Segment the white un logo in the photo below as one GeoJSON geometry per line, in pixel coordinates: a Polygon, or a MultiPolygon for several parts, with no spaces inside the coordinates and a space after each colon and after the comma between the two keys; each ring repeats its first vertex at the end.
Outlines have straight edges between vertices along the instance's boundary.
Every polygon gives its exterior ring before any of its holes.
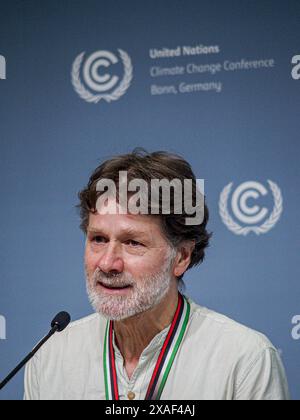
{"type": "Polygon", "coordinates": [[[130,57],[125,51],[119,49],[117,54],[104,50],[97,51],[86,58],[84,52],[78,55],[73,63],[71,75],[73,87],[79,96],[85,101],[96,104],[102,100],[109,102],[117,100],[125,94],[131,83],[133,75],[133,69],[130,57]],[[116,65],[121,60],[122,66],[122,75],[114,74],[116,70],[116,65]]]}
{"type": "Polygon", "coordinates": [[[232,182],[225,186],[221,193],[219,203],[219,212],[222,220],[229,230],[238,235],[246,235],[252,231],[253,232],[258,235],[265,233],[272,229],[279,220],[283,210],[283,201],[281,191],[277,184],[269,180],[268,179],[269,188],[272,193],[274,204],[272,211],[265,207],[259,207],[254,201],[254,205],[251,206],[249,200],[258,200],[260,197],[265,196],[269,193],[268,189],[261,183],[253,181],[244,182],[235,189],[229,201],[229,199],[233,184],[232,182]],[[228,200],[231,205],[231,210],[238,223],[231,217],[228,208],[228,200]],[[240,226],[241,222],[244,226],[240,226]]]}

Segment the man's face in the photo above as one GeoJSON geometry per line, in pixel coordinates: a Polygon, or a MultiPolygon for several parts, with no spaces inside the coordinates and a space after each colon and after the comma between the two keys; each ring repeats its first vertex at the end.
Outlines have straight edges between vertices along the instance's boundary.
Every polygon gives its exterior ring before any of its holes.
{"type": "Polygon", "coordinates": [[[111,214],[102,215],[98,214],[90,214],[87,235],[85,254],[85,265],[88,295],[95,311],[100,313],[108,319],[119,320],[127,318],[143,312],[156,306],[167,294],[172,283],[177,281],[173,273],[173,263],[176,253],[166,240],[162,232],[159,219],[150,215],[111,214]]]}

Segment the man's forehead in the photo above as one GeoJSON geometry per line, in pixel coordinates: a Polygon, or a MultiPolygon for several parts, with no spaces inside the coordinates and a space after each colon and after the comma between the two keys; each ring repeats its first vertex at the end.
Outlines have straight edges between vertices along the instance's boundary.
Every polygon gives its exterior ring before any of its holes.
{"type": "Polygon", "coordinates": [[[148,234],[154,231],[159,232],[161,231],[161,227],[159,219],[160,218],[149,215],[145,215],[121,214],[117,214],[113,215],[107,214],[91,213],[89,217],[88,231],[93,231],[106,230],[123,231],[135,233],[148,234]]]}

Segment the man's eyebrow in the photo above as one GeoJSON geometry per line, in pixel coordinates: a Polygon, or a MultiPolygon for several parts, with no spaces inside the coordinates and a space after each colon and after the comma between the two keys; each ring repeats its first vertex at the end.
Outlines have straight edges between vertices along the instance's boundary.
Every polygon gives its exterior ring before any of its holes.
{"type": "MultiPolygon", "coordinates": [[[[138,230],[130,228],[126,228],[120,232],[120,235],[125,236],[125,235],[144,236],[149,237],[149,233],[146,232],[141,230],[138,230]]],[[[89,227],[87,230],[88,232],[93,233],[97,233],[105,235],[101,228],[93,227],[89,227]]]]}
{"type": "Polygon", "coordinates": [[[88,226],[87,231],[91,232],[95,232],[96,233],[101,232],[101,229],[92,227],[89,227],[88,226]]]}

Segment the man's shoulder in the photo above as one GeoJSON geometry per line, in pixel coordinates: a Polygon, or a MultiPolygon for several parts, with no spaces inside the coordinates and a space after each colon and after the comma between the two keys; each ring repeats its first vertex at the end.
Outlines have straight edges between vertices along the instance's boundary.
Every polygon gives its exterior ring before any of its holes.
{"type": "Polygon", "coordinates": [[[96,324],[100,322],[101,322],[101,317],[98,313],[94,313],[87,316],[81,318],[70,323],[66,330],[70,331],[68,332],[70,333],[75,332],[80,329],[80,330],[89,328],[89,326],[96,324]]]}
{"type": "Polygon", "coordinates": [[[101,324],[102,322],[102,318],[99,314],[95,313],[90,315],[83,317],[71,322],[66,329],[62,332],[58,334],[56,334],[56,337],[63,337],[75,335],[79,333],[81,334],[85,332],[89,332],[90,329],[94,329],[97,324],[101,324]]]}
{"type": "Polygon", "coordinates": [[[213,343],[217,348],[220,344],[225,349],[234,350],[240,353],[247,352],[247,353],[252,352],[258,354],[267,349],[277,350],[276,349],[267,337],[262,333],[258,331],[232,319],[225,315],[200,305],[188,297],[188,299],[191,305],[192,317],[191,322],[193,331],[195,331],[199,339],[207,338],[207,341],[213,343]]]}
{"type": "Polygon", "coordinates": [[[42,349],[41,356],[46,354],[49,352],[57,354],[61,352],[67,353],[69,349],[75,353],[87,348],[94,346],[95,340],[100,340],[101,337],[105,328],[105,319],[96,313],[84,317],[70,323],[67,328],[63,331],[55,334],[42,349]]]}
{"type": "Polygon", "coordinates": [[[185,342],[186,368],[195,373],[195,381],[200,376],[202,381],[206,381],[214,389],[220,388],[226,390],[224,399],[260,400],[289,399],[288,387],[283,366],[277,350],[265,335],[234,320],[224,315],[195,303],[192,299],[188,298],[191,305],[191,318],[185,342]],[[189,351],[194,347],[195,352],[189,351]],[[200,370],[201,375],[197,374],[200,370]]]}
{"type": "Polygon", "coordinates": [[[98,313],[94,313],[92,314],[71,322],[64,332],[57,334],[57,338],[60,334],[63,337],[74,337],[79,336],[83,337],[85,335],[95,334],[96,331],[102,331],[105,327],[107,322],[105,318],[98,313]]]}

